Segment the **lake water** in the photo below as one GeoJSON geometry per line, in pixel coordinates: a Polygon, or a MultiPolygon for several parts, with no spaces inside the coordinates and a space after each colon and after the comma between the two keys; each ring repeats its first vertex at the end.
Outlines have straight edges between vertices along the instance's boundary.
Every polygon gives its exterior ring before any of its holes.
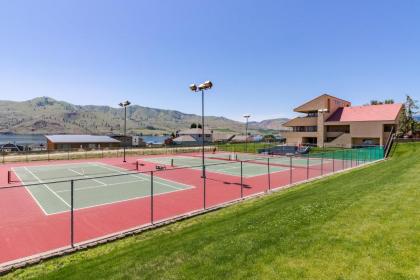
{"type": "MultiPolygon", "coordinates": [[[[34,145],[38,146],[41,144],[46,145],[47,139],[42,135],[20,134],[0,134],[0,145],[6,144],[9,143],[21,145],[34,145]]],[[[152,144],[163,144],[164,142],[168,137],[169,136],[141,136],[141,137],[145,143],[152,144]]]]}
{"type": "Polygon", "coordinates": [[[6,144],[9,143],[21,145],[39,145],[41,144],[46,145],[47,140],[46,139],[43,135],[34,135],[28,134],[30,135],[20,134],[0,134],[0,145],[6,144]]]}
{"type": "Polygon", "coordinates": [[[166,139],[170,137],[168,136],[143,136],[139,137],[142,138],[145,143],[150,144],[163,144],[166,139]]]}

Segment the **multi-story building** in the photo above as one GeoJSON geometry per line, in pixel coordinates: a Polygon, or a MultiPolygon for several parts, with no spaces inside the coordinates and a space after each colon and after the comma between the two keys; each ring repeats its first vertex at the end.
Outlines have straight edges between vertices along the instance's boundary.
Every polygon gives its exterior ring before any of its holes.
{"type": "Polygon", "coordinates": [[[286,143],[295,145],[306,144],[331,147],[348,147],[366,145],[384,145],[390,135],[391,131],[396,130],[398,125],[399,120],[404,108],[403,104],[390,104],[355,106],[351,106],[351,102],[326,94],[324,94],[294,109],[294,111],[305,115],[293,119],[284,124],[284,126],[293,128],[288,132],[281,133],[286,139],[286,143]]]}

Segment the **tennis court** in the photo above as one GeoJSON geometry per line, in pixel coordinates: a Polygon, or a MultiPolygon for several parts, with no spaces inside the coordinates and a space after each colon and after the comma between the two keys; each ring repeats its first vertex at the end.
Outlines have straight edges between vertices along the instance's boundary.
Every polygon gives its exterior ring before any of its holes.
{"type": "MultiPolygon", "coordinates": [[[[166,157],[144,158],[140,161],[152,162],[151,163],[168,166],[177,167],[189,167],[196,170],[201,170],[202,159],[200,157],[186,156],[177,156],[173,157],[166,157]]],[[[241,163],[237,161],[221,160],[207,157],[205,161],[206,167],[206,171],[211,172],[240,177],[241,175],[241,163]]],[[[267,167],[265,164],[246,162],[242,162],[242,175],[246,178],[264,175],[268,174],[267,173],[267,167]]],[[[288,169],[287,167],[279,166],[273,166],[269,169],[271,173],[280,172],[288,169]]]]}
{"type": "MultiPolygon", "coordinates": [[[[219,158],[229,160],[245,161],[249,161],[264,164],[268,164],[268,159],[271,164],[276,164],[286,166],[290,166],[290,157],[286,156],[280,156],[278,155],[274,156],[270,156],[259,154],[234,153],[215,153],[213,154],[206,154],[205,157],[211,159],[215,159],[219,158]]],[[[296,156],[292,158],[292,165],[298,167],[315,166],[320,165],[323,163],[327,164],[333,161],[329,159],[311,158],[305,155],[300,157],[296,157],[296,156]]]]}
{"type": "MultiPolygon", "coordinates": [[[[75,210],[88,208],[150,196],[151,192],[151,179],[149,174],[144,174],[127,170],[122,168],[99,162],[86,162],[81,163],[57,164],[53,166],[30,166],[16,167],[12,169],[14,173],[26,188],[38,205],[46,215],[50,215],[65,212],[71,210],[71,187],[70,180],[74,180],[74,208],[75,210]],[[106,177],[97,177],[101,174],[106,177]]],[[[155,176],[153,186],[155,195],[163,194],[188,189],[194,187],[188,185],[156,177],[155,176]]]]}

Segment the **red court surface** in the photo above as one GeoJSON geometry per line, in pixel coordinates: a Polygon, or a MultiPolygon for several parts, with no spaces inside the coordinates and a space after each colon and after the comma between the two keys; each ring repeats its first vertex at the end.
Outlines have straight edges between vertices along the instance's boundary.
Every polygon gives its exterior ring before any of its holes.
{"type": "MultiPolygon", "coordinates": [[[[128,162],[133,163],[140,159],[142,172],[154,171],[153,176],[192,186],[191,188],[174,192],[155,195],[152,200],[150,196],[83,209],[74,211],[74,244],[79,244],[135,228],[150,225],[155,222],[171,219],[194,211],[203,210],[204,204],[204,188],[201,170],[188,168],[156,171],[156,165],[147,161],[147,157],[140,158],[136,156],[127,158],[128,162]]],[[[28,190],[24,187],[13,187],[7,180],[7,171],[14,167],[25,166],[53,165],[56,163],[99,162],[111,165],[121,165],[122,158],[75,160],[67,161],[32,162],[5,164],[0,166],[0,238],[0,267],[11,263],[20,259],[71,246],[71,216],[70,211],[57,214],[46,215],[28,190]]],[[[356,167],[356,162],[344,162],[336,159],[334,162],[328,161],[321,166],[313,165],[308,168],[300,166],[294,166],[278,172],[268,173],[268,165],[266,174],[243,178],[241,183],[241,177],[217,173],[207,172],[205,192],[206,202],[206,208],[212,207],[274,189],[285,187],[292,184],[347,168],[356,167]]]]}

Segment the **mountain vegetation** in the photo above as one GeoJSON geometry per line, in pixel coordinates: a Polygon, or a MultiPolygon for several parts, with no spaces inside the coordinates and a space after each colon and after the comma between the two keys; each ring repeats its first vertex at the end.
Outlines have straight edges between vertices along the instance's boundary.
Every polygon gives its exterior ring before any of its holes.
{"type": "MultiPolygon", "coordinates": [[[[21,102],[9,101],[0,101],[0,133],[22,133],[45,134],[59,133],[114,134],[119,134],[123,132],[124,121],[124,111],[120,108],[115,108],[107,106],[97,106],[91,105],[81,106],[62,101],[58,101],[49,97],[38,97],[30,100],[21,102]]],[[[175,131],[189,128],[192,123],[199,123],[201,119],[199,115],[188,114],[173,110],[167,110],[145,107],[137,105],[127,106],[127,129],[128,133],[145,134],[169,134],[175,131]]],[[[245,124],[222,117],[208,116],[206,120],[206,125],[217,131],[240,133],[245,129],[245,124]]],[[[281,126],[282,119],[252,123],[250,130],[257,133],[266,133],[281,126]]]]}

